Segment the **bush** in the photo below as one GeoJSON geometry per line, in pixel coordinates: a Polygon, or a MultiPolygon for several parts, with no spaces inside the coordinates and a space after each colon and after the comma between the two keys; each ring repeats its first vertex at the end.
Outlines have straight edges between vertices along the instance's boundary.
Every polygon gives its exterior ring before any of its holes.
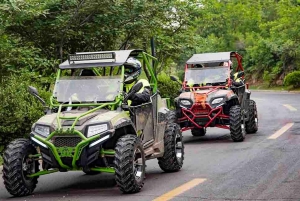
{"type": "Polygon", "coordinates": [[[1,102],[0,107],[0,154],[7,144],[14,139],[20,137],[24,137],[25,135],[30,133],[32,124],[40,117],[43,115],[43,108],[40,102],[34,97],[28,93],[28,86],[32,85],[38,88],[41,97],[49,99],[50,93],[44,90],[39,88],[36,84],[32,84],[31,76],[27,75],[15,76],[11,76],[2,78],[1,88],[0,93],[0,98],[1,102]]]}
{"type": "Polygon", "coordinates": [[[180,81],[183,81],[184,79],[185,71],[183,70],[179,70],[177,74],[178,77],[180,81]]]}
{"type": "Polygon", "coordinates": [[[179,94],[180,85],[176,82],[172,81],[169,76],[165,73],[164,72],[158,75],[158,88],[161,94],[161,97],[166,98],[170,98],[171,107],[172,106],[174,106],[174,98],[176,98],[179,94]]]}
{"type": "Polygon", "coordinates": [[[293,88],[300,87],[300,71],[295,71],[291,73],[289,73],[289,74],[285,76],[284,80],[284,84],[287,86],[292,86],[293,88]]]}

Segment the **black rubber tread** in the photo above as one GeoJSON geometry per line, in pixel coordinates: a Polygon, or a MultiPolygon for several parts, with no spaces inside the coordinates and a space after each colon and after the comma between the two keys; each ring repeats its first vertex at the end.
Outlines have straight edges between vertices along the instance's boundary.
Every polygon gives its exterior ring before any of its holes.
{"type": "Polygon", "coordinates": [[[176,123],[177,122],[177,118],[176,113],[175,111],[170,110],[167,115],[167,122],[170,123],[176,123]]]}
{"type": "Polygon", "coordinates": [[[134,135],[128,134],[119,138],[115,148],[115,158],[114,162],[115,168],[115,176],[116,182],[120,190],[125,193],[134,193],[139,192],[142,188],[144,184],[145,172],[145,157],[140,139],[136,136],[134,135]],[[143,159],[144,167],[140,182],[136,180],[134,170],[133,168],[134,156],[135,149],[139,147],[142,153],[141,152],[141,156],[143,159]]]}
{"type": "Polygon", "coordinates": [[[204,128],[198,129],[200,128],[193,128],[195,129],[191,129],[191,132],[193,136],[205,136],[206,132],[204,128]]]}
{"type": "Polygon", "coordinates": [[[178,171],[182,168],[183,164],[184,156],[184,146],[182,138],[182,134],[179,126],[175,123],[169,123],[166,128],[164,136],[164,153],[163,157],[158,158],[158,163],[161,169],[166,172],[174,172],[178,171]],[[182,145],[182,160],[178,161],[176,154],[175,148],[176,146],[176,135],[178,139],[178,135],[182,145]]]}
{"type": "Polygon", "coordinates": [[[242,119],[241,108],[239,105],[235,105],[230,108],[230,131],[231,137],[234,142],[241,142],[245,139],[244,138],[242,127],[242,119]]]}
{"type": "MultiPolygon", "coordinates": [[[[23,158],[31,154],[37,154],[37,150],[35,148],[28,139],[17,139],[9,144],[3,155],[4,162],[3,165],[3,176],[4,184],[6,188],[10,194],[17,197],[30,195],[36,187],[38,177],[26,180],[23,175],[23,158]]],[[[35,171],[38,172],[39,170],[39,164],[37,160],[35,166],[35,171]]]]}
{"type": "Polygon", "coordinates": [[[249,105],[249,120],[244,124],[246,124],[245,127],[247,134],[252,134],[257,132],[258,128],[258,126],[256,122],[255,123],[255,118],[257,118],[257,111],[256,104],[254,100],[250,100],[249,105]]]}

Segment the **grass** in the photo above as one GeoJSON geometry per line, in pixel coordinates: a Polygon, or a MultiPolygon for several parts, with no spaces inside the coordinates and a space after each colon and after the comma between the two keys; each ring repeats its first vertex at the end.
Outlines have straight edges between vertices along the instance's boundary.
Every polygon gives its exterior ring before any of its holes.
{"type": "Polygon", "coordinates": [[[268,90],[283,91],[287,91],[296,92],[294,91],[300,92],[300,88],[296,88],[294,89],[290,86],[270,86],[270,87],[266,84],[261,84],[259,85],[250,85],[250,89],[255,90],[268,90]]]}

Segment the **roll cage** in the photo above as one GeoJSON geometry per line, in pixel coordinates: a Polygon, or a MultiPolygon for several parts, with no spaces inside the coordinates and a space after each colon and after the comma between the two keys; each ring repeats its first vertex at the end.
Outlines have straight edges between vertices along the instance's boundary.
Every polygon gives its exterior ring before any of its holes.
{"type": "MultiPolygon", "coordinates": [[[[209,89],[212,88],[216,89],[217,88],[224,88],[231,85],[231,80],[229,79],[227,80],[227,84],[225,85],[213,86],[199,86],[191,87],[187,85],[186,74],[188,69],[195,68],[197,64],[201,64],[203,68],[208,67],[214,67],[218,66],[222,62],[228,62],[229,60],[233,61],[233,73],[237,72],[244,71],[244,69],[242,65],[242,56],[236,52],[219,52],[217,53],[211,53],[195,54],[186,62],[185,69],[185,74],[184,79],[182,84],[182,88],[185,90],[209,89]]],[[[224,66],[224,68],[228,68],[228,70],[230,70],[230,66],[224,66]]],[[[230,74],[228,74],[228,77],[230,77],[230,74]]]]}
{"type": "Polygon", "coordinates": [[[90,69],[98,76],[111,75],[117,67],[118,69],[118,73],[121,73],[122,81],[118,95],[113,102],[80,103],[59,103],[54,96],[54,93],[50,98],[50,110],[57,108],[57,120],[58,128],[61,128],[61,120],[75,120],[70,128],[74,128],[79,119],[96,111],[103,108],[109,108],[110,110],[114,110],[121,106],[122,102],[124,99],[124,94],[122,93],[124,88],[124,64],[129,57],[134,57],[138,59],[143,61],[143,68],[149,81],[153,93],[157,93],[157,81],[155,71],[158,63],[156,58],[148,54],[142,50],[120,50],[116,51],[88,52],[81,52],[69,55],[67,60],[60,64],[57,72],[56,83],[58,83],[61,76],[63,70],[90,69]],[[62,109],[68,107],[94,107],[81,115],[77,117],[63,117],[60,115],[63,110],[62,109]]]}

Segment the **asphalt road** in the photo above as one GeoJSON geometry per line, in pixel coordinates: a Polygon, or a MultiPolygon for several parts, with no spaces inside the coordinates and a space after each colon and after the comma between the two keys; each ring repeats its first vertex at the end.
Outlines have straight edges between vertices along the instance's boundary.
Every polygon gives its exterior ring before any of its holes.
{"type": "Polygon", "coordinates": [[[230,138],[228,131],[220,129],[209,129],[205,137],[192,137],[189,131],[184,133],[185,148],[185,159],[183,168],[180,172],[167,174],[161,171],[156,160],[147,161],[147,176],[144,187],[140,193],[129,195],[123,195],[114,184],[113,175],[105,174],[94,176],[87,176],[80,172],[57,173],[40,177],[34,195],[21,198],[12,198],[6,191],[1,177],[0,186],[0,200],[42,200],[61,201],[70,200],[74,201],[85,200],[131,201],[142,200],[152,200],[158,198],[162,200],[173,197],[172,201],[191,200],[300,200],[300,94],[265,92],[253,92],[252,97],[257,103],[259,115],[259,130],[256,134],[248,135],[243,143],[234,143],[230,138]],[[165,194],[170,197],[160,197],[165,194]]]}

